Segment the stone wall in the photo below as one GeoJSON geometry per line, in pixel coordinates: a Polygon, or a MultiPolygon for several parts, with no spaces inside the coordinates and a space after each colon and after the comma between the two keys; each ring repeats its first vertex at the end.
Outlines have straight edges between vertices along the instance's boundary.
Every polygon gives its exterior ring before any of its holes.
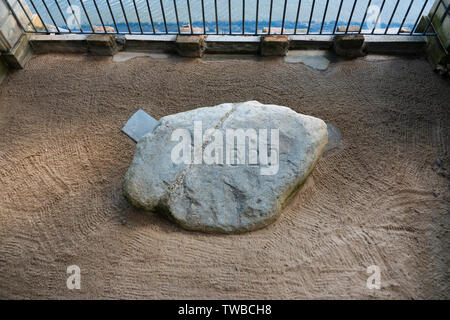
{"type": "MultiPolygon", "coordinates": [[[[28,42],[28,38],[23,29],[17,22],[16,19],[10,10],[5,0],[0,0],[0,82],[5,76],[8,68],[23,68],[31,56],[31,49],[28,42]]],[[[27,19],[25,12],[21,8],[17,1],[10,2],[19,20],[26,23],[27,19]]],[[[22,4],[27,11],[29,16],[31,16],[31,12],[23,0],[22,4]]],[[[22,27],[28,27],[26,24],[22,27]]]]}
{"type": "Polygon", "coordinates": [[[425,32],[426,27],[432,18],[431,24],[427,32],[427,33],[436,32],[438,36],[427,36],[427,47],[426,51],[428,60],[434,69],[442,73],[448,74],[449,70],[448,66],[450,63],[450,19],[449,12],[446,12],[445,7],[450,7],[450,0],[443,0],[438,8],[439,0],[436,0],[429,13],[422,18],[417,28],[417,32],[425,32]],[[436,10],[436,13],[433,15],[436,10]]]}

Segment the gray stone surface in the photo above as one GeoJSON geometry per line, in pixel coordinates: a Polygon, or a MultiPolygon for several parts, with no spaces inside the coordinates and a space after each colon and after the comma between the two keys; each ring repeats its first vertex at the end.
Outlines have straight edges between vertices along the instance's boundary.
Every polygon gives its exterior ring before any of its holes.
{"type": "MultiPolygon", "coordinates": [[[[205,107],[182,113],[167,116],[160,119],[160,125],[151,133],[144,136],[138,141],[134,158],[130,167],[125,176],[123,189],[126,197],[133,205],[146,210],[162,212],[186,229],[207,232],[233,233],[254,230],[275,222],[287,200],[300,188],[320,157],[327,142],[327,126],[323,121],[317,118],[299,114],[288,108],[272,105],[264,105],[254,101],[234,104],[224,104],[213,107],[205,107]],[[261,165],[235,164],[207,164],[203,161],[199,164],[177,164],[172,161],[171,154],[174,147],[179,144],[179,140],[172,141],[171,136],[174,130],[184,128],[194,137],[193,122],[201,120],[204,134],[202,148],[204,154],[215,140],[217,132],[222,132],[225,147],[226,129],[268,129],[279,129],[279,164],[277,172],[271,175],[261,175],[261,165]]],[[[247,140],[246,155],[247,161],[249,148],[247,140]]],[[[272,142],[270,133],[265,141],[272,142]]],[[[274,149],[277,144],[272,144],[269,148],[274,149]]],[[[260,148],[259,155],[263,153],[260,148]]]]}

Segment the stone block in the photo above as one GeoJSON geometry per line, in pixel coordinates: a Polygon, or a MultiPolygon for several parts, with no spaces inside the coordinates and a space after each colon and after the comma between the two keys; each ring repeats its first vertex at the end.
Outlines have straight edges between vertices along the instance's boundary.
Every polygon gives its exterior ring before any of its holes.
{"type": "Polygon", "coordinates": [[[180,56],[196,58],[202,57],[204,53],[206,47],[204,37],[203,35],[178,35],[176,39],[176,50],[180,56]]]}
{"type": "Polygon", "coordinates": [[[364,43],[364,36],[360,34],[356,35],[350,34],[345,35],[336,35],[333,40],[333,48],[337,55],[342,56],[349,58],[353,58],[363,56],[366,54],[364,43]]]}
{"type": "Polygon", "coordinates": [[[261,37],[261,56],[284,56],[287,54],[289,47],[289,40],[287,35],[269,35],[261,37]]]}
{"type": "Polygon", "coordinates": [[[6,64],[11,68],[17,69],[21,69],[25,67],[26,63],[28,62],[32,55],[32,51],[28,40],[28,36],[24,34],[13,48],[8,52],[2,54],[3,59],[6,64]]]}
{"type": "Polygon", "coordinates": [[[86,40],[87,42],[88,50],[91,54],[101,56],[111,56],[118,52],[118,47],[115,40],[117,36],[109,34],[93,34],[88,36],[86,40]]]}
{"type": "Polygon", "coordinates": [[[5,21],[0,21],[0,51],[5,52],[9,50],[14,47],[19,40],[23,33],[22,29],[17,23],[13,15],[8,15],[5,21]]]}

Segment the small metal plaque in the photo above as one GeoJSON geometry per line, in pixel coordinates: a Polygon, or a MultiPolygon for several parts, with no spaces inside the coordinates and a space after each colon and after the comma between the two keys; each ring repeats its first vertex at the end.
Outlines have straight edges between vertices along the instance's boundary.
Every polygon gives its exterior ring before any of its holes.
{"type": "Polygon", "coordinates": [[[147,134],[153,131],[159,123],[159,121],[150,116],[146,112],[140,109],[131,116],[125,125],[122,129],[122,133],[123,132],[136,142],[142,137],[147,134]]]}

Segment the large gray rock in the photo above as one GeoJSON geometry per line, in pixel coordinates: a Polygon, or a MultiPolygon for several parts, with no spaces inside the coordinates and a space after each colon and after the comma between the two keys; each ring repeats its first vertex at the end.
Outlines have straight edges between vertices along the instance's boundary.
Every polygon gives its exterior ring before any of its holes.
{"type": "MultiPolygon", "coordinates": [[[[224,104],[213,107],[207,107],[163,117],[154,131],[144,136],[138,141],[134,158],[125,178],[124,185],[124,194],[132,204],[146,210],[163,212],[186,229],[208,232],[219,232],[230,233],[254,230],[266,226],[276,220],[288,198],[300,188],[320,157],[327,142],[327,126],[322,120],[294,112],[290,108],[272,105],[264,105],[253,100],[245,103],[224,104]],[[231,132],[226,129],[249,129],[244,152],[237,152],[238,157],[244,164],[227,164],[229,152],[235,150],[225,143],[231,132]],[[194,129],[194,121],[202,121],[203,137],[200,141],[194,129]],[[189,143],[192,159],[187,152],[179,152],[182,141],[189,143]],[[221,134],[223,138],[223,157],[213,151],[215,147],[220,146],[221,134]],[[184,129],[188,136],[183,138],[171,135],[182,131],[176,129],[184,129]],[[268,149],[273,152],[263,150],[263,141],[269,142],[268,149]],[[279,142],[277,145],[275,130],[279,129],[279,142]],[[205,157],[212,154],[213,164],[205,157]],[[270,156],[268,162],[264,162],[264,155],[270,156]],[[258,129],[267,129],[267,137],[263,136],[264,130],[258,129]],[[255,130],[257,137],[253,136],[251,128],[255,130]],[[185,162],[179,163],[185,154],[185,162]],[[238,156],[245,154],[245,158],[238,156]]],[[[239,150],[239,137],[235,149],[239,150]]]]}

